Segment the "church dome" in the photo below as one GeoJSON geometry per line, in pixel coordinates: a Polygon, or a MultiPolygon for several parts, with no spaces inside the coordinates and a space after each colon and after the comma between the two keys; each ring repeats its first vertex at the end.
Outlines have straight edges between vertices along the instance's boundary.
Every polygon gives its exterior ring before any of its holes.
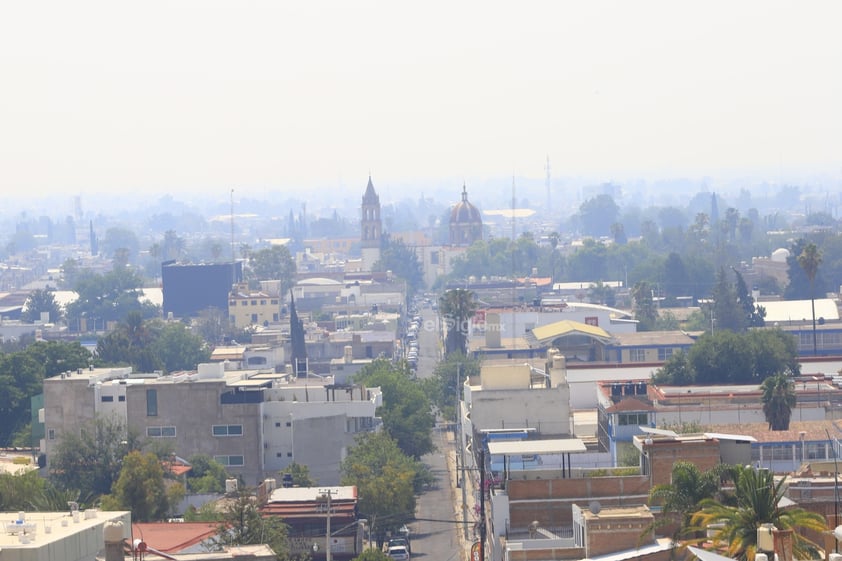
{"type": "Polygon", "coordinates": [[[460,246],[468,246],[483,238],[482,232],[483,228],[481,214],[479,210],[468,201],[466,187],[463,183],[462,200],[451,209],[449,224],[450,230],[450,241],[451,245],[460,246]]]}
{"type": "Polygon", "coordinates": [[[451,209],[450,220],[450,224],[461,224],[482,223],[481,215],[478,209],[468,201],[467,196],[466,188],[463,184],[462,200],[451,209]]]}

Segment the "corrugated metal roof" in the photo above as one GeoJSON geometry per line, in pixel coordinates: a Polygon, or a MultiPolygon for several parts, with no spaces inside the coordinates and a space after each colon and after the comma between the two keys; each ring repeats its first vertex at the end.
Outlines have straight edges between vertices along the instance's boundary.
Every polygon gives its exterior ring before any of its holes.
{"type": "MultiPolygon", "coordinates": [[[[766,309],[766,313],[765,320],[766,324],[771,326],[776,322],[799,321],[812,320],[811,300],[790,300],[788,301],[769,301],[759,302],[758,304],[766,309]]],[[[829,321],[840,319],[838,308],[832,299],[823,298],[815,300],[815,310],[816,318],[823,318],[829,321]]]]}
{"type": "Polygon", "coordinates": [[[597,326],[588,325],[583,323],[570,320],[564,320],[550,324],[534,328],[531,331],[532,336],[539,342],[550,341],[559,337],[575,333],[579,333],[593,337],[606,340],[611,339],[611,335],[603,329],[597,326]]]}

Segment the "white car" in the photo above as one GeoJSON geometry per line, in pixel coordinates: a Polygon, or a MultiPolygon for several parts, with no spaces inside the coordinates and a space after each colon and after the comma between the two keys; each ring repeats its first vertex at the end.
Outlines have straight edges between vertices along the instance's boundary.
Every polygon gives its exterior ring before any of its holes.
{"type": "Polygon", "coordinates": [[[406,547],[402,546],[393,546],[388,548],[388,556],[392,559],[398,561],[409,561],[410,555],[406,547]]]}

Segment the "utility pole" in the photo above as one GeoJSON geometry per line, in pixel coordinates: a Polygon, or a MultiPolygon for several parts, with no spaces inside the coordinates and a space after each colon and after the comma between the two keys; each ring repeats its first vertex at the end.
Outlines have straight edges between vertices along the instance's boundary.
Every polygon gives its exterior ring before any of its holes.
{"type": "Polygon", "coordinates": [[[457,458],[461,465],[462,514],[464,535],[466,540],[470,539],[468,526],[467,515],[466,472],[465,468],[464,443],[464,429],[461,419],[462,390],[461,377],[461,363],[457,363],[457,380],[456,403],[457,429],[457,444],[459,447],[459,455],[457,458]]]}
{"type": "Polygon", "coordinates": [[[331,489],[324,489],[319,491],[321,494],[319,498],[326,501],[326,543],[325,547],[326,555],[326,561],[332,561],[331,548],[331,518],[332,496],[335,491],[331,489]]]}
{"type": "Polygon", "coordinates": [[[479,554],[480,561],[485,561],[486,524],[485,517],[485,450],[481,448],[480,455],[480,528],[480,541],[479,554]]]}

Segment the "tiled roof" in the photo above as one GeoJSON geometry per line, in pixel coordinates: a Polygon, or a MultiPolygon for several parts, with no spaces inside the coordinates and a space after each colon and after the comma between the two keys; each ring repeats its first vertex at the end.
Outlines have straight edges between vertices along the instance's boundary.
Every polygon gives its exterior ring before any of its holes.
{"type": "Polygon", "coordinates": [[[606,413],[631,412],[648,412],[655,411],[654,407],[640,400],[633,397],[627,397],[611,407],[606,408],[606,413]]]}
{"type": "Polygon", "coordinates": [[[217,534],[218,525],[205,523],[133,523],[133,527],[135,536],[143,536],[143,540],[150,546],[165,553],[177,553],[212,537],[217,534]]]}

